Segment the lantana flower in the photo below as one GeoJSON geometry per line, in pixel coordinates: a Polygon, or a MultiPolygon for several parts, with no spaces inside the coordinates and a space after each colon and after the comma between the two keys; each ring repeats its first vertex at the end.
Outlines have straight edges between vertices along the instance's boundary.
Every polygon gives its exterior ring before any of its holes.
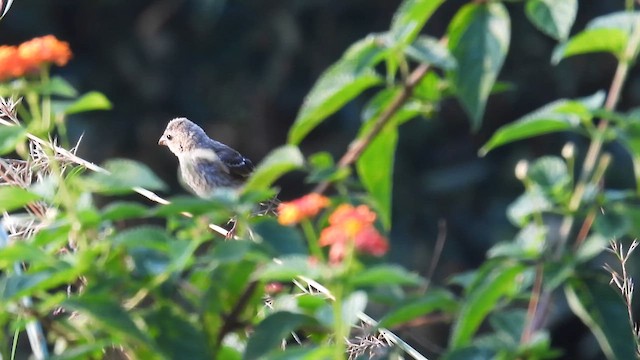
{"type": "Polygon", "coordinates": [[[68,43],[58,40],[54,35],[41,36],[25,42],[17,46],[0,46],[0,80],[4,80],[23,76],[38,69],[44,65],[53,63],[59,66],[65,66],[71,58],[72,54],[68,43]]]}
{"type": "Polygon", "coordinates": [[[376,214],[365,205],[360,205],[356,207],[350,204],[341,204],[329,217],[329,226],[322,231],[320,236],[319,243],[320,246],[330,246],[329,255],[329,260],[333,263],[338,263],[342,261],[351,242],[357,252],[377,256],[382,256],[388,251],[389,247],[388,242],[378,231],[374,225],[376,214]]]}
{"type": "Polygon", "coordinates": [[[325,196],[315,193],[311,193],[290,202],[283,202],[278,205],[278,222],[283,225],[294,225],[305,219],[313,217],[330,204],[330,200],[325,196]]]}

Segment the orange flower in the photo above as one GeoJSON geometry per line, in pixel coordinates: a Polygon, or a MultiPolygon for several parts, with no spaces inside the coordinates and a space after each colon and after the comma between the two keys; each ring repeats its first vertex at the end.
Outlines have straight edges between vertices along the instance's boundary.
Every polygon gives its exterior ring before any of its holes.
{"type": "Polygon", "coordinates": [[[68,62],[72,55],[71,51],[67,42],[60,41],[50,34],[46,36],[32,39],[17,46],[0,46],[0,81],[23,76],[28,73],[36,70],[41,66],[47,63],[54,63],[60,66],[64,65],[68,62]]]}
{"type": "Polygon", "coordinates": [[[278,207],[278,222],[283,225],[292,225],[298,223],[304,219],[312,217],[318,214],[319,211],[329,205],[330,202],[328,198],[316,193],[312,193],[290,202],[282,202],[278,207]]]}
{"type": "Polygon", "coordinates": [[[19,55],[17,47],[13,46],[0,46],[0,80],[3,80],[9,78],[22,76],[26,72],[26,68],[24,63],[19,55]]]}
{"type": "Polygon", "coordinates": [[[72,56],[72,54],[68,43],[58,40],[54,35],[46,35],[48,36],[39,37],[23,43],[18,48],[19,54],[27,63],[31,64],[36,68],[45,63],[54,63],[59,66],[65,66],[72,56]]]}
{"type": "Polygon", "coordinates": [[[389,246],[387,241],[377,230],[374,225],[376,214],[369,209],[366,205],[361,205],[354,207],[349,204],[342,204],[329,217],[329,226],[322,231],[319,240],[319,246],[331,246],[329,253],[329,258],[332,263],[339,263],[345,257],[348,241],[353,241],[356,251],[377,256],[383,256],[388,250],[389,246]]]}

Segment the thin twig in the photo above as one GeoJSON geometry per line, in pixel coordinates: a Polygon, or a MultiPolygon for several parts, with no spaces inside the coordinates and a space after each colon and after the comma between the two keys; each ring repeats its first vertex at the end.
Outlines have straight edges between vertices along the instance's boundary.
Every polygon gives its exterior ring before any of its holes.
{"type": "MultiPolygon", "coordinates": [[[[411,96],[415,87],[426,74],[430,68],[429,64],[421,64],[409,75],[400,93],[399,92],[386,109],[379,115],[371,129],[364,136],[354,139],[349,146],[347,151],[338,162],[338,168],[345,168],[353,164],[359,158],[369,145],[384,128],[394,115],[411,96]]],[[[313,191],[317,193],[321,193],[325,192],[330,184],[328,180],[317,185],[313,191]]]]}

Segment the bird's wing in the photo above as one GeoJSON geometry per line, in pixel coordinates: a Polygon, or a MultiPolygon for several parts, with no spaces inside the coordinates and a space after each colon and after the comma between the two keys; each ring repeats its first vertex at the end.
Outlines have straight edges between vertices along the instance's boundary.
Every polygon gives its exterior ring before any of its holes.
{"type": "Polygon", "coordinates": [[[229,173],[241,177],[248,177],[254,169],[253,163],[247,158],[242,155],[237,151],[221,143],[214,141],[213,148],[222,163],[229,169],[229,173]]]}

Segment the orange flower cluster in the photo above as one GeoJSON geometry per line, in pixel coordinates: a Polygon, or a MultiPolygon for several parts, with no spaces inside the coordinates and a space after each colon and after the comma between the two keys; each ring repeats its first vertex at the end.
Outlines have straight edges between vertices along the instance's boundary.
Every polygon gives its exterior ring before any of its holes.
{"type": "Polygon", "coordinates": [[[319,246],[331,246],[329,253],[329,258],[332,263],[339,263],[344,257],[346,253],[348,242],[353,240],[356,251],[376,256],[382,256],[388,251],[389,247],[387,240],[381,235],[373,225],[377,215],[369,209],[366,205],[360,205],[356,207],[349,204],[342,204],[329,216],[329,226],[322,231],[319,241],[319,246]]]}
{"type": "Polygon", "coordinates": [[[328,206],[330,202],[328,198],[316,193],[311,193],[298,199],[288,202],[283,202],[278,205],[278,220],[281,225],[294,225],[305,219],[312,217],[318,214],[320,210],[328,206]]]}
{"type": "Polygon", "coordinates": [[[50,63],[54,63],[59,66],[64,66],[71,58],[72,54],[68,43],[59,40],[53,35],[42,36],[23,43],[18,46],[0,46],[0,80],[24,76],[26,74],[35,71],[45,64],[50,63]]]}

